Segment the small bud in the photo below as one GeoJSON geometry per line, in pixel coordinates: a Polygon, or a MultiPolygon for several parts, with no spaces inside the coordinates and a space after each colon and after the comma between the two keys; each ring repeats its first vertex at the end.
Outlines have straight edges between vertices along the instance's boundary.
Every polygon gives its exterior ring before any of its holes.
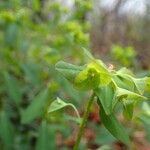
{"type": "Polygon", "coordinates": [[[113,64],[109,64],[108,67],[109,70],[111,71],[115,68],[113,64]]]}

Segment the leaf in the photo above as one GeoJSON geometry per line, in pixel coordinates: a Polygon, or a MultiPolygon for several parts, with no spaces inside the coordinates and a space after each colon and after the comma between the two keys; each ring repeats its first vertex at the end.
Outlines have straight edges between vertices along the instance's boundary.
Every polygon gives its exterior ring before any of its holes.
{"type": "Polygon", "coordinates": [[[39,133],[36,145],[36,150],[45,150],[56,149],[55,136],[55,131],[50,128],[50,126],[45,122],[47,121],[43,121],[39,129],[39,133]]]}
{"type": "Polygon", "coordinates": [[[25,74],[27,79],[32,83],[35,85],[39,85],[41,82],[41,73],[40,75],[41,70],[39,66],[39,65],[31,63],[25,63],[27,64],[22,64],[22,68],[25,74]]]}
{"type": "Polygon", "coordinates": [[[110,143],[110,144],[116,142],[116,138],[113,136],[112,135],[104,126],[97,126],[96,128],[98,129],[94,132],[99,133],[101,134],[96,134],[96,137],[95,142],[100,145],[102,145],[110,143]]]}
{"type": "Polygon", "coordinates": [[[81,124],[82,119],[80,118],[75,117],[68,115],[64,115],[64,118],[67,120],[73,121],[77,123],[77,124],[81,124]]]}
{"type": "MultiPolygon", "coordinates": [[[[133,75],[125,68],[123,69],[122,69],[117,72],[117,76],[121,77],[125,86],[126,89],[129,90],[134,91],[132,92],[137,92],[139,94],[143,94],[146,88],[147,83],[148,79],[147,77],[141,78],[137,78],[133,77],[133,75]]],[[[121,87],[120,85],[117,86],[121,87]]]]}
{"type": "Polygon", "coordinates": [[[109,84],[111,81],[111,75],[104,63],[100,60],[94,59],[92,55],[87,51],[85,50],[87,52],[85,52],[91,60],[91,63],[88,64],[83,66],[78,66],[74,65],[61,61],[56,64],[56,70],[57,70],[63,74],[69,81],[73,83],[74,87],[75,87],[79,90],[89,90],[94,89],[100,85],[102,86],[105,85],[109,84]]]}
{"type": "Polygon", "coordinates": [[[108,115],[107,116],[102,106],[100,108],[100,116],[102,121],[104,125],[108,130],[111,134],[119,140],[128,145],[130,145],[130,140],[126,130],[124,128],[116,118],[114,114],[108,115]]]}
{"type": "MultiPolygon", "coordinates": [[[[147,137],[148,142],[150,142],[150,127],[149,129],[150,124],[144,123],[142,124],[144,124],[144,128],[146,135],[146,139],[147,137]]],[[[149,117],[149,119],[150,119],[150,118],[149,117]]]]}
{"type": "Polygon", "coordinates": [[[144,102],[142,106],[142,110],[141,113],[136,117],[139,119],[143,122],[150,125],[150,105],[148,103],[144,102]]]}
{"type": "Polygon", "coordinates": [[[0,113],[0,138],[2,141],[4,145],[7,150],[11,150],[13,145],[14,139],[14,129],[12,123],[10,122],[10,118],[9,120],[7,113],[6,115],[6,112],[2,111],[0,113]]]}
{"type": "Polygon", "coordinates": [[[97,88],[99,85],[102,86],[104,86],[110,83],[111,81],[111,76],[107,69],[102,65],[100,60],[98,61],[95,60],[94,62],[88,64],[86,68],[78,74],[76,78],[75,79],[75,85],[78,89],[85,90],[89,90],[97,88]]]}
{"type": "Polygon", "coordinates": [[[148,103],[144,102],[142,106],[142,108],[144,112],[145,113],[150,116],[150,105],[148,103]]]}
{"type": "Polygon", "coordinates": [[[21,102],[22,98],[22,92],[20,88],[16,79],[11,75],[6,72],[4,74],[6,86],[8,91],[8,93],[10,97],[17,105],[21,102]]]}
{"type": "Polygon", "coordinates": [[[111,81],[111,75],[104,63],[100,60],[95,59],[94,62],[93,62],[89,64],[89,68],[93,68],[92,67],[96,69],[100,74],[100,85],[103,86],[108,85],[111,81]]]}
{"type": "Polygon", "coordinates": [[[84,66],[78,66],[74,65],[61,61],[59,61],[55,66],[56,70],[63,74],[63,76],[71,82],[74,82],[74,80],[77,74],[84,69],[84,66]]]}
{"type": "Polygon", "coordinates": [[[123,114],[126,119],[131,120],[133,116],[133,114],[134,102],[130,100],[124,100],[123,103],[123,107],[124,105],[123,110],[123,114]]]}
{"type": "Polygon", "coordinates": [[[136,118],[140,119],[140,121],[144,122],[146,124],[150,125],[150,115],[149,115],[146,113],[142,113],[136,118]]]}
{"type": "Polygon", "coordinates": [[[86,54],[87,58],[91,59],[89,60],[94,60],[94,58],[90,52],[86,49],[83,47],[81,48],[83,49],[85,56],[86,54]]]}
{"type": "Polygon", "coordinates": [[[84,48],[83,47],[84,53],[90,60],[91,65],[94,65],[95,67],[103,72],[107,72],[109,75],[109,72],[107,68],[103,62],[99,59],[95,59],[89,51],[84,48]]]}
{"type": "Polygon", "coordinates": [[[73,104],[64,102],[64,101],[59,98],[58,98],[52,102],[48,109],[48,113],[51,113],[59,110],[65,107],[70,106],[74,109],[78,117],[80,118],[79,114],[77,110],[73,104]]]}
{"type": "Polygon", "coordinates": [[[134,88],[135,86],[133,82],[130,78],[123,75],[118,74],[120,75],[116,74],[118,75],[113,75],[113,79],[117,85],[119,87],[130,91],[134,91],[134,88]]]}
{"type": "Polygon", "coordinates": [[[84,96],[85,93],[84,93],[80,91],[79,91],[75,88],[74,87],[68,80],[64,78],[62,80],[62,76],[61,78],[58,79],[60,79],[59,82],[61,86],[62,88],[63,86],[63,90],[67,92],[70,97],[77,103],[74,104],[79,104],[80,102],[80,100],[82,100],[84,96]]]}
{"type": "Polygon", "coordinates": [[[146,84],[146,89],[144,90],[149,91],[150,91],[150,77],[147,77],[146,84]]]}
{"type": "Polygon", "coordinates": [[[132,76],[134,76],[132,72],[128,69],[124,67],[117,71],[117,74],[122,74],[123,75],[124,74],[132,76]]]}
{"type": "Polygon", "coordinates": [[[143,78],[141,78],[135,79],[137,78],[132,78],[133,82],[134,82],[135,86],[136,89],[139,94],[143,94],[146,88],[146,83],[147,77],[143,78]]]}
{"type": "MultiPolygon", "coordinates": [[[[123,70],[119,70],[116,75],[113,76],[113,79],[116,85],[116,98],[117,96],[116,100],[118,101],[119,100],[123,100],[122,102],[124,103],[126,100],[126,104],[128,100],[130,100],[130,104],[134,100],[146,99],[147,98],[141,95],[143,94],[146,87],[146,78],[135,78],[131,76],[128,70],[127,69],[127,73],[126,74],[126,69],[121,69],[123,70]]],[[[134,110],[131,110],[133,106],[131,105],[133,104],[131,104],[124,107],[124,111],[123,113],[128,119],[131,118],[129,119],[133,118],[131,117],[133,112],[132,111],[134,110]],[[130,114],[128,114],[128,112],[129,110],[125,110],[130,108],[130,114]]]]}
{"type": "Polygon", "coordinates": [[[108,72],[107,68],[103,62],[99,59],[95,59],[92,55],[87,49],[83,48],[82,49],[84,50],[84,54],[89,58],[91,64],[94,63],[92,64],[97,65],[97,69],[98,68],[101,70],[103,70],[103,72],[108,72]]]}
{"type": "Polygon", "coordinates": [[[143,124],[146,134],[147,139],[150,143],[150,127],[149,129],[150,123],[150,105],[149,107],[148,103],[144,102],[142,106],[142,110],[144,111],[141,111],[141,112],[137,117],[143,124]]]}
{"type": "Polygon", "coordinates": [[[79,73],[75,79],[75,86],[77,89],[84,90],[89,90],[94,89],[99,86],[100,82],[100,73],[94,68],[88,68],[84,70],[79,73]]]}
{"type": "Polygon", "coordinates": [[[44,112],[43,108],[44,108],[48,100],[49,96],[49,94],[48,89],[45,89],[39,93],[32,101],[30,105],[24,110],[22,111],[21,118],[21,122],[26,124],[31,122],[36,118],[42,116],[43,112],[44,112]]]}
{"type": "Polygon", "coordinates": [[[117,87],[116,94],[119,99],[129,99],[134,100],[145,99],[147,98],[143,96],[133,92],[129,91],[128,90],[117,87]]]}
{"type": "Polygon", "coordinates": [[[113,102],[113,101],[115,97],[115,92],[113,87],[112,84],[109,84],[109,85],[101,87],[100,87],[95,90],[94,91],[98,97],[98,99],[102,105],[106,114],[108,115],[108,114],[112,113],[113,105],[112,106],[113,102]]]}

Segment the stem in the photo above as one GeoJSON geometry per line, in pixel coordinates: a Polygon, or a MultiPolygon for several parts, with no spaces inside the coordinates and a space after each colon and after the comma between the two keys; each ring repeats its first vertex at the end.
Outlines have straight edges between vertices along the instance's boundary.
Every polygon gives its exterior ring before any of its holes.
{"type": "Polygon", "coordinates": [[[85,127],[87,123],[87,121],[89,114],[92,103],[94,99],[94,95],[95,97],[94,93],[93,93],[89,101],[88,102],[87,108],[85,112],[84,113],[82,122],[78,133],[76,142],[74,146],[73,150],[78,150],[79,145],[81,140],[81,138],[84,132],[85,127]]]}
{"type": "Polygon", "coordinates": [[[81,119],[77,109],[76,108],[73,104],[69,103],[67,104],[72,107],[74,110],[79,120],[80,119],[81,119]]]}

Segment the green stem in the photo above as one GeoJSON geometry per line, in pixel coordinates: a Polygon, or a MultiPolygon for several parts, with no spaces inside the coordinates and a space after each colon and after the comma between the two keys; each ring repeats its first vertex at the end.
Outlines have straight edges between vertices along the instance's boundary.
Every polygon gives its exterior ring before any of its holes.
{"type": "Polygon", "coordinates": [[[87,123],[87,120],[89,115],[90,109],[94,99],[94,95],[95,97],[94,93],[93,93],[88,103],[86,111],[84,113],[82,122],[78,133],[76,142],[74,146],[73,150],[78,150],[79,145],[81,140],[81,138],[84,132],[85,127],[87,123]]]}

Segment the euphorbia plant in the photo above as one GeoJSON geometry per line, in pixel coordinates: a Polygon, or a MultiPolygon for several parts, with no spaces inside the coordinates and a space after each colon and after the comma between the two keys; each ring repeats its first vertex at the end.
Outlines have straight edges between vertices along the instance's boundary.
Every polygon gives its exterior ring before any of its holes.
{"type": "MultiPolygon", "coordinates": [[[[87,50],[84,51],[90,62],[82,66],[78,66],[74,65],[61,61],[56,64],[56,69],[67,79],[71,82],[76,89],[86,91],[92,91],[91,99],[90,97],[87,107],[81,121],[80,127],[76,142],[73,150],[77,150],[79,146],[81,138],[84,132],[84,129],[86,125],[91,106],[94,100],[97,100],[97,103],[100,109],[99,115],[104,125],[113,136],[127,145],[130,145],[130,140],[128,134],[125,129],[122,125],[117,119],[114,112],[116,105],[120,102],[123,106],[123,114],[126,119],[131,120],[133,116],[133,110],[136,104],[140,102],[140,100],[144,100],[147,98],[143,96],[145,90],[149,90],[149,83],[150,79],[148,77],[140,78],[136,78],[130,70],[123,68],[117,71],[110,67],[108,67],[100,60],[94,58],[87,50]]],[[[76,110],[78,117],[79,115],[76,108],[70,103],[66,103],[59,98],[57,100],[53,101],[48,110],[49,113],[57,110],[62,108],[66,106],[71,106],[76,110]]]]}

